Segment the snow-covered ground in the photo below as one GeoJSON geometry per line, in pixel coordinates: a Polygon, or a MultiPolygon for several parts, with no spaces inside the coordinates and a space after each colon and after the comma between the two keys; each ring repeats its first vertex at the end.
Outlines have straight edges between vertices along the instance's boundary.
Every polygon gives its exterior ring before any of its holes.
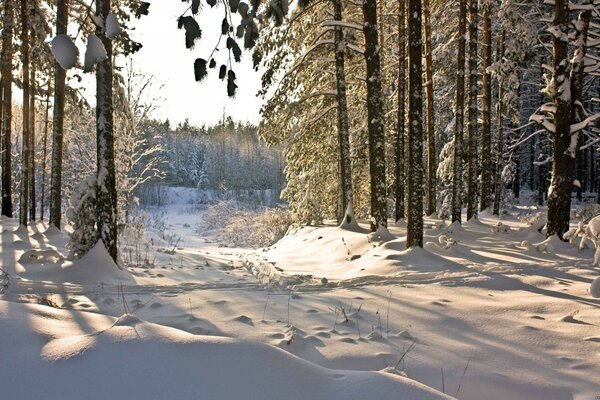
{"type": "Polygon", "coordinates": [[[404,226],[390,227],[391,236],[382,238],[362,230],[352,232],[334,227],[296,229],[270,249],[255,250],[224,247],[196,233],[202,217],[193,207],[175,203],[165,208],[167,224],[162,231],[149,229],[138,242],[132,241],[126,257],[149,261],[120,272],[100,247],[78,262],[65,261],[67,237],[39,225],[17,232],[16,220],[0,219],[2,267],[8,274],[0,301],[0,386],[8,398],[203,398],[207,399],[358,398],[440,399],[442,395],[414,382],[462,399],[594,399],[600,392],[600,301],[589,294],[590,287],[600,270],[591,266],[595,249],[579,250],[575,245],[549,240],[516,217],[506,217],[498,227],[496,218],[484,214],[480,221],[449,227],[438,219],[427,219],[426,249],[405,251],[404,226]]]}

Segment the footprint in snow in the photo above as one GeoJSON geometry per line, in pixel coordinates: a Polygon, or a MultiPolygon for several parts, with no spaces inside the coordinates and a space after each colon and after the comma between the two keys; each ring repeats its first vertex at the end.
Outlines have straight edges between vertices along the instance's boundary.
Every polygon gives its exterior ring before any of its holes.
{"type": "Polygon", "coordinates": [[[239,322],[252,326],[254,326],[253,320],[250,318],[244,315],[241,315],[233,319],[238,322],[239,322]]]}
{"type": "Polygon", "coordinates": [[[595,342],[600,343],[600,336],[593,336],[591,337],[587,337],[583,339],[584,341],[595,342]]]}
{"type": "Polygon", "coordinates": [[[545,318],[541,316],[536,315],[533,315],[529,316],[529,318],[539,320],[545,320],[545,318]]]}
{"type": "Polygon", "coordinates": [[[579,324],[588,325],[592,325],[590,324],[580,320],[575,319],[572,315],[568,315],[560,318],[559,317],[559,321],[569,323],[579,324]]]}

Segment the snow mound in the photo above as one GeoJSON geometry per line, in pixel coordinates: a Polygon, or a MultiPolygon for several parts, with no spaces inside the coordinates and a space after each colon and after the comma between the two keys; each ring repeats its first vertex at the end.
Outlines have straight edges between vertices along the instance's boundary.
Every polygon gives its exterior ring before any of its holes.
{"type": "Polygon", "coordinates": [[[133,279],[128,273],[119,269],[110,256],[102,241],[99,241],[85,256],[72,262],[70,266],[66,265],[62,269],[66,277],[71,282],[85,283],[86,282],[110,282],[129,281],[133,279]]]}
{"type": "Polygon", "coordinates": [[[600,298],[600,277],[597,277],[592,283],[590,289],[590,293],[592,297],[596,298],[600,298]]]}
{"type": "Polygon", "coordinates": [[[55,263],[65,258],[55,249],[50,248],[41,250],[39,249],[34,249],[24,252],[19,259],[19,263],[25,266],[31,264],[36,264],[55,263]]]}
{"type": "Polygon", "coordinates": [[[10,344],[3,348],[3,361],[0,365],[0,385],[6,398],[83,399],[116,399],[121,398],[144,399],[288,399],[330,400],[336,398],[347,400],[397,398],[419,400],[449,399],[449,397],[407,378],[389,373],[333,370],[324,368],[298,358],[273,346],[243,340],[193,335],[179,330],[137,320],[131,327],[131,315],[122,317],[116,321],[130,320],[124,324],[113,323],[110,317],[95,314],[53,309],[42,306],[0,302],[0,335],[8,339],[10,344]],[[71,333],[84,331],[74,337],[71,333]]]}
{"type": "Polygon", "coordinates": [[[51,225],[42,233],[47,236],[54,235],[62,235],[63,233],[58,228],[53,225],[51,225]]]}
{"type": "Polygon", "coordinates": [[[66,70],[70,69],[76,66],[77,62],[78,54],[78,49],[69,36],[65,35],[56,35],[52,40],[51,45],[53,54],[55,58],[61,67],[66,70]]]}

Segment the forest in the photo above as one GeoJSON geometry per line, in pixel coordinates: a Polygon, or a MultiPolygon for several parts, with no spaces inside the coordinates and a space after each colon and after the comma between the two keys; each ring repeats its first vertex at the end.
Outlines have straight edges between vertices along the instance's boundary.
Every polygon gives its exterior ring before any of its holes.
{"type": "Polygon", "coordinates": [[[1,0],[0,5],[0,337],[0,391],[10,398],[91,399],[149,398],[204,399],[598,399],[600,390],[600,1],[594,0],[268,0],[153,0],[1,0]],[[167,89],[183,68],[188,84],[174,98],[167,89]],[[255,85],[260,90],[242,105],[240,92],[255,85]],[[153,67],[138,57],[152,50],[153,67]],[[259,107],[254,120],[245,119],[248,110],[259,107]]]}

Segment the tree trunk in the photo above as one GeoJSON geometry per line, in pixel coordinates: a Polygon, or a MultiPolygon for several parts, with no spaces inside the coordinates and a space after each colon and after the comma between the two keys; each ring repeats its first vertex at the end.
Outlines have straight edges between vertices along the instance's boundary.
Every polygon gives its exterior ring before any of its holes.
{"type": "Polygon", "coordinates": [[[35,62],[31,62],[31,77],[30,84],[31,88],[30,103],[30,132],[29,137],[30,141],[29,145],[30,153],[30,161],[28,166],[29,170],[29,177],[30,181],[29,184],[30,196],[29,194],[30,202],[29,210],[30,216],[30,221],[36,221],[36,197],[35,150],[35,134],[36,120],[35,97],[35,93],[37,89],[36,78],[36,71],[35,62]]]}
{"type": "MultiPolygon", "coordinates": [[[[112,50],[112,43],[106,36],[104,29],[97,27],[96,34],[103,42],[108,58],[97,65],[96,78],[97,100],[96,112],[97,120],[97,176],[96,199],[96,215],[98,239],[102,240],[113,261],[117,262],[117,201],[114,148],[113,111],[112,85],[113,81],[112,50]]],[[[96,12],[105,22],[110,10],[110,0],[96,0],[96,12]]]]}
{"type": "Polygon", "coordinates": [[[572,155],[568,152],[571,139],[570,131],[572,116],[572,98],[567,91],[571,90],[567,68],[569,64],[568,45],[569,6],[567,0],[555,0],[555,12],[553,24],[554,33],[553,38],[553,78],[559,87],[553,101],[556,108],[555,117],[555,127],[556,131],[553,137],[553,156],[552,175],[548,198],[548,213],[547,236],[557,235],[561,238],[568,229],[570,217],[571,194],[573,185],[573,176],[575,160],[572,155]]]}
{"type": "Polygon", "coordinates": [[[482,68],[483,72],[482,81],[482,127],[481,150],[481,177],[480,210],[483,211],[490,207],[491,181],[491,101],[492,97],[491,90],[491,74],[488,70],[492,63],[492,42],[490,9],[490,5],[485,5],[483,9],[483,13],[482,34],[483,38],[482,55],[482,68]]]}
{"type": "Polygon", "coordinates": [[[50,80],[48,80],[47,90],[46,95],[46,102],[44,122],[44,133],[42,155],[42,176],[40,192],[41,196],[40,213],[40,221],[44,221],[45,205],[46,179],[47,148],[49,125],[49,117],[50,99],[50,95],[51,89],[50,80]]]}
{"type": "Polygon", "coordinates": [[[408,172],[407,176],[408,192],[407,248],[416,247],[423,247],[423,203],[424,197],[423,138],[423,100],[422,61],[423,51],[422,28],[422,9],[420,0],[408,0],[409,30],[408,34],[409,44],[409,52],[408,56],[409,66],[409,115],[408,144],[408,172]]]}
{"type": "Polygon", "coordinates": [[[13,14],[15,5],[14,0],[4,0],[3,26],[2,41],[2,79],[3,97],[2,153],[2,215],[12,218],[13,214],[12,197],[12,171],[11,167],[12,143],[12,92],[13,70],[13,48],[14,16],[13,14]]]}
{"type": "MultiPolygon", "coordinates": [[[[504,89],[501,79],[498,83],[498,104],[497,108],[498,130],[498,135],[495,179],[493,215],[500,215],[500,206],[502,195],[503,184],[502,183],[502,177],[504,150],[504,89]]],[[[505,42],[506,32],[502,31],[501,39],[498,58],[503,57],[505,52],[505,42]]]]}
{"type": "MultiPolygon", "coordinates": [[[[49,224],[61,230],[62,204],[62,170],[63,148],[64,113],[65,103],[65,89],[66,71],[55,61],[54,95],[52,147],[51,174],[50,215],[49,224]]],[[[67,33],[68,15],[68,0],[57,0],[57,14],[56,31],[57,35],[64,35],[67,33]]]]}
{"type": "Polygon", "coordinates": [[[464,123],[464,85],[466,38],[465,40],[466,30],[467,0],[459,0],[459,6],[457,67],[455,117],[454,148],[453,173],[452,186],[452,222],[457,222],[461,223],[462,194],[462,147],[464,123]]]}
{"type": "MultiPolygon", "coordinates": [[[[345,45],[343,31],[342,27],[335,26],[335,52],[336,74],[336,80],[338,107],[338,131],[340,159],[340,177],[342,193],[342,212],[344,212],[344,224],[349,225],[355,222],[352,208],[353,202],[352,176],[350,151],[349,128],[349,124],[347,104],[345,68],[345,45]]],[[[333,0],[334,10],[334,19],[337,21],[342,21],[342,0],[333,0]]]]}
{"type": "Polygon", "coordinates": [[[367,75],[367,102],[369,149],[369,156],[371,199],[371,230],[375,231],[381,227],[387,227],[387,203],[385,175],[385,144],[383,118],[383,102],[381,84],[381,73],[377,21],[377,0],[364,0],[363,7],[364,25],[363,29],[365,40],[365,52],[367,75]]]}
{"type": "Polygon", "coordinates": [[[477,158],[476,149],[477,141],[476,137],[477,133],[477,96],[478,92],[477,83],[477,73],[478,55],[477,51],[478,29],[478,0],[469,0],[469,51],[468,74],[468,81],[467,85],[468,89],[467,126],[467,144],[468,150],[467,159],[468,163],[467,182],[467,220],[477,216],[477,158]]]}
{"type": "Polygon", "coordinates": [[[398,25],[398,93],[397,129],[395,140],[395,222],[405,218],[405,172],[404,168],[405,154],[405,124],[406,70],[406,45],[405,28],[406,24],[405,9],[406,7],[405,0],[399,0],[398,25]]]}
{"type": "Polygon", "coordinates": [[[426,99],[426,118],[427,140],[427,204],[426,211],[427,215],[433,214],[436,210],[436,171],[437,167],[435,142],[434,107],[433,75],[432,68],[432,55],[431,32],[430,13],[429,0],[423,0],[424,31],[425,35],[424,48],[426,99]]]}
{"type": "Polygon", "coordinates": [[[28,216],[29,196],[30,192],[29,183],[30,172],[29,167],[31,154],[30,143],[30,95],[30,71],[29,48],[29,17],[28,0],[21,0],[21,52],[22,60],[23,80],[22,121],[22,172],[19,220],[21,226],[27,227],[28,223],[28,216]]]}

